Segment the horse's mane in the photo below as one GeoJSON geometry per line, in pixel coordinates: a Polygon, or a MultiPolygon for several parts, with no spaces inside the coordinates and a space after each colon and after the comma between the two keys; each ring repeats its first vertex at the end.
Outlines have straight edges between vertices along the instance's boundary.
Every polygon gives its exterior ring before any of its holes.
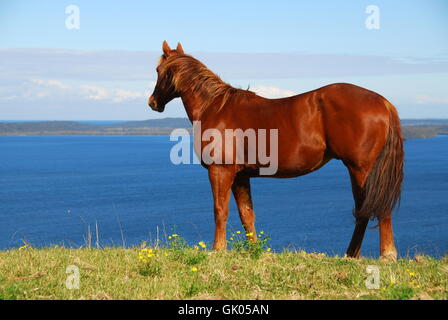
{"type": "Polygon", "coordinates": [[[222,97],[218,111],[223,107],[230,97],[256,95],[252,91],[235,88],[225,82],[217,75],[210,70],[201,62],[190,55],[182,54],[178,54],[167,58],[163,63],[159,63],[159,72],[165,73],[169,70],[171,70],[170,74],[172,83],[176,91],[181,92],[189,90],[200,95],[203,102],[200,108],[203,112],[216,98],[222,97]]]}

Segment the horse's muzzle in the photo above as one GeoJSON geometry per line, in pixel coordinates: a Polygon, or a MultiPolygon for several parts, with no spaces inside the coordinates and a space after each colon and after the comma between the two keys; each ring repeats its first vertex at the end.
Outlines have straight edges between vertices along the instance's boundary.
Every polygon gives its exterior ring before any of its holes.
{"type": "Polygon", "coordinates": [[[150,107],[154,110],[155,105],[156,103],[154,97],[151,95],[149,98],[148,103],[149,107],[150,107]]]}
{"type": "Polygon", "coordinates": [[[150,96],[149,101],[148,99],[148,104],[151,109],[158,112],[163,112],[164,110],[164,106],[159,106],[157,102],[153,96],[150,96]]]}

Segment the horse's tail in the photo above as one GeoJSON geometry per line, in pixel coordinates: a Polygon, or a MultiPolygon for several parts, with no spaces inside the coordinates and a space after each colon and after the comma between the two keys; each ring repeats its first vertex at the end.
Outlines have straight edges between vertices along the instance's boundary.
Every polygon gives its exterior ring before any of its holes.
{"type": "Polygon", "coordinates": [[[391,214],[396,205],[399,204],[401,193],[401,187],[403,179],[403,164],[404,160],[403,141],[398,114],[394,106],[387,101],[385,103],[388,110],[390,118],[388,136],[385,144],[381,153],[377,159],[373,169],[367,178],[364,190],[365,197],[362,207],[360,211],[361,215],[374,219],[375,218],[380,219],[391,214]]]}

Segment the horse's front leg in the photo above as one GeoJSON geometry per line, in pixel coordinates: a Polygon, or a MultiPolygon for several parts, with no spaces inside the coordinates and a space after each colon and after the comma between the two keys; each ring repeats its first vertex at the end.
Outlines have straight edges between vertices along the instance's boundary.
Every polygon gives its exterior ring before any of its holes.
{"type": "Polygon", "coordinates": [[[255,226],[255,215],[251,198],[250,181],[249,177],[245,176],[237,175],[232,186],[232,190],[238,209],[241,221],[244,228],[246,232],[247,239],[251,241],[256,241],[257,237],[255,226]]]}
{"type": "Polygon", "coordinates": [[[230,195],[230,191],[235,175],[235,170],[230,166],[211,165],[208,170],[211,186],[213,194],[214,202],[215,235],[214,242],[214,249],[219,250],[226,249],[226,226],[228,214],[228,207],[230,195]]]}

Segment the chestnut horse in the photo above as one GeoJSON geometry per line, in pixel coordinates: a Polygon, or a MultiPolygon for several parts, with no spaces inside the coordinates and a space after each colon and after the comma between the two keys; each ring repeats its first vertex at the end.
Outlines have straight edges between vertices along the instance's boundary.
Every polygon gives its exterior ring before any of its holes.
{"type": "MultiPolygon", "coordinates": [[[[366,227],[371,219],[378,219],[380,238],[380,254],[382,258],[395,260],[397,256],[393,238],[391,214],[400,197],[403,174],[403,142],[398,114],[394,106],[379,94],[351,84],[339,83],[330,85],[305,93],[281,99],[267,99],[247,90],[237,89],[224,82],[202,63],[184,52],[180,43],[174,50],[164,41],[163,54],[157,67],[158,79],[153,93],[147,102],[154,111],[163,112],[166,104],[176,97],[181,97],[190,121],[200,121],[202,130],[213,128],[222,131],[226,129],[278,129],[278,170],[272,177],[283,178],[305,175],[320,168],[332,159],[341,160],[347,168],[350,176],[355,207],[353,213],[357,220],[346,256],[358,258],[366,227]]],[[[215,226],[214,249],[226,249],[226,225],[228,214],[228,204],[231,190],[235,198],[242,223],[251,241],[256,241],[255,220],[250,188],[250,178],[260,176],[256,164],[234,162],[230,164],[215,163],[205,164],[202,160],[202,165],[207,169],[214,199],[214,212],[215,226]]],[[[202,141],[203,148],[209,142],[202,141]]]]}

